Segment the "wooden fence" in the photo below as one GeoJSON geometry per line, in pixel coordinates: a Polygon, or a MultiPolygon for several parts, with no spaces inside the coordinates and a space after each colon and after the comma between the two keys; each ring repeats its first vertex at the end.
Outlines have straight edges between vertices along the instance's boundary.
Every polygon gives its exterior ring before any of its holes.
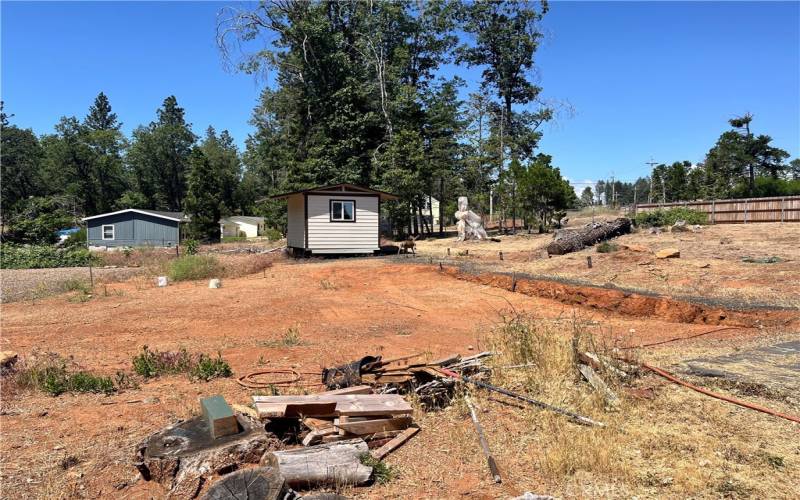
{"type": "Polygon", "coordinates": [[[652,211],[662,208],[683,207],[707,213],[709,222],[713,224],[732,223],[781,222],[800,222],[800,196],[787,196],[783,197],[755,198],[682,202],[654,204],[639,204],[634,206],[634,213],[652,211]]]}

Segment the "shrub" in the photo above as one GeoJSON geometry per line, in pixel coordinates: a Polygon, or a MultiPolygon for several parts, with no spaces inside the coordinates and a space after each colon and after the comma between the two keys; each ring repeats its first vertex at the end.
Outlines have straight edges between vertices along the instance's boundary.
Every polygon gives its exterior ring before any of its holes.
{"type": "Polygon", "coordinates": [[[605,241],[597,245],[596,250],[598,253],[610,253],[615,252],[619,250],[619,246],[616,244],[605,241]]]}
{"type": "Polygon", "coordinates": [[[81,227],[77,232],[72,233],[68,236],[64,242],[63,247],[69,248],[76,247],[82,247],[86,245],[87,241],[87,230],[85,227],[81,227]]]}
{"type": "Polygon", "coordinates": [[[151,378],[166,374],[174,374],[187,372],[191,369],[192,363],[192,356],[184,349],[177,351],[151,351],[146,344],[142,348],[142,352],[133,358],[132,364],[135,373],[145,378],[151,378]]]}
{"type": "Polygon", "coordinates": [[[378,460],[369,453],[362,453],[359,457],[361,463],[366,466],[373,468],[373,478],[375,483],[380,485],[385,484],[393,480],[396,475],[395,469],[382,461],[378,460]]]}
{"type": "Polygon", "coordinates": [[[195,239],[188,239],[184,241],[185,250],[187,255],[197,255],[199,247],[199,242],[195,239]]]}
{"type": "Polygon", "coordinates": [[[682,207],[675,207],[667,209],[659,209],[652,211],[638,213],[635,218],[635,225],[645,227],[653,227],[670,226],[674,225],[676,221],[682,220],[691,225],[698,224],[707,224],[707,215],[706,213],[682,207]]]}
{"type": "Polygon", "coordinates": [[[7,243],[0,245],[0,266],[4,269],[23,269],[69,267],[82,267],[88,265],[96,260],[88,250],[82,247],[58,248],[48,245],[18,245],[7,243]]]}
{"type": "Polygon", "coordinates": [[[223,243],[227,243],[242,242],[247,240],[247,238],[242,236],[226,236],[221,238],[221,242],[223,243]]]}
{"type": "Polygon", "coordinates": [[[173,260],[170,265],[168,274],[171,280],[175,281],[196,280],[209,278],[218,276],[222,273],[223,269],[217,258],[209,255],[188,255],[173,260]]]}
{"type": "Polygon", "coordinates": [[[274,228],[266,228],[263,233],[268,239],[270,241],[275,241],[279,240],[283,238],[283,236],[280,231],[274,228]]]}
{"type": "Polygon", "coordinates": [[[152,378],[165,375],[184,373],[188,374],[192,377],[205,381],[221,377],[228,377],[232,375],[232,371],[229,365],[218,352],[216,359],[205,354],[191,355],[185,348],[177,351],[164,351],[150,350],[146,345],[142,347],[142,352],[134,357],[132,361],[134,372],[145,378],[152,378]]]}
{"type": "Polygon", "coordinates": [[[212,358],[208,355],[202,354],[198,358],[197,362],[191,372],[191,376],[200,380],[207,381],[216,378],[224,378],[232,376],[232,371],[228,363],[222,358],[221,353],[218,353],[216,358],[212,358]]]}

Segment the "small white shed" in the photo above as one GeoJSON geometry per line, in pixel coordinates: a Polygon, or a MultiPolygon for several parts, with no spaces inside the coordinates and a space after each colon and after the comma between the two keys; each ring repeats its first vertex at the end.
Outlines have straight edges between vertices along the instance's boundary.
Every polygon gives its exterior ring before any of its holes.
{"type": "Polygon", "coordinates": [[[338,184],[273,196],[272,199],[286,199],[288,204],[287,246],[295,252],[318,254],[357,254],[372,253],[380,249],[380,239],[379,224],[381,202],[398,200],[397,196],[380,191],[350,184],[338,184]]]}
{"type": "Polygon", "coordinates": [[[233,216],[224,218],[219,221],[221,233],[222,237],[233,237],[244,236],[248,238],[254,238],[262,234],[264,229],[264,218],[252,216],[233,216]]]}

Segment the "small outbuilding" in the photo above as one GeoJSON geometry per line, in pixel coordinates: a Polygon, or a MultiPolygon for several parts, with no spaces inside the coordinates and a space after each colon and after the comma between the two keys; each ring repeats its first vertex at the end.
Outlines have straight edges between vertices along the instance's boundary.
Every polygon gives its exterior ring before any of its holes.
{"type": "Polygon", "coordinates": [[[379,223],[381,202],[398,200],[397,196],[377,190],[350,184],[338,184],[271,196],[275,199],[286,199],[288,204],[287,246],[296,254],[366,254],[380,250],[380,234],[379,223]]]}
{"type": "Polygon", "coordinates": [[[220,233],[222,237],[238,237],[243,236],[249,238],[254,238],[263,234],[265,221],[263,217],[247,216],[231,216],[219,220],[220,228],[220,233]]]}
{"type": "Polygon", "coordinates": [[[141,209],[126,209],[92,216],[82,219],[87,224],[87,237],[89,246],[105,247],[146,246],[172,247],[180,244],[180,224],[189,221],[182,212],[169,212],[141,209]]]}

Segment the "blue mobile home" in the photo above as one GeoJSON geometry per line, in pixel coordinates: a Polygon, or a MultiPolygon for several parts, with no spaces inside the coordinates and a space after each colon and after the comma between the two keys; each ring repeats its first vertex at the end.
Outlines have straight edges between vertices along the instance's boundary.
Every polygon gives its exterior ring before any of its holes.
{"type": "Polygon", "coordinates": [[[119,247],[124,246],[151,246],[170,247],[178,245],[180,241],[180,223],[188,221],[182,212],[168,212],[139,209],[127,209],[114,212],[87,217],[82,220],[87,223],[88,242],[89,246],[119,247]]]}

